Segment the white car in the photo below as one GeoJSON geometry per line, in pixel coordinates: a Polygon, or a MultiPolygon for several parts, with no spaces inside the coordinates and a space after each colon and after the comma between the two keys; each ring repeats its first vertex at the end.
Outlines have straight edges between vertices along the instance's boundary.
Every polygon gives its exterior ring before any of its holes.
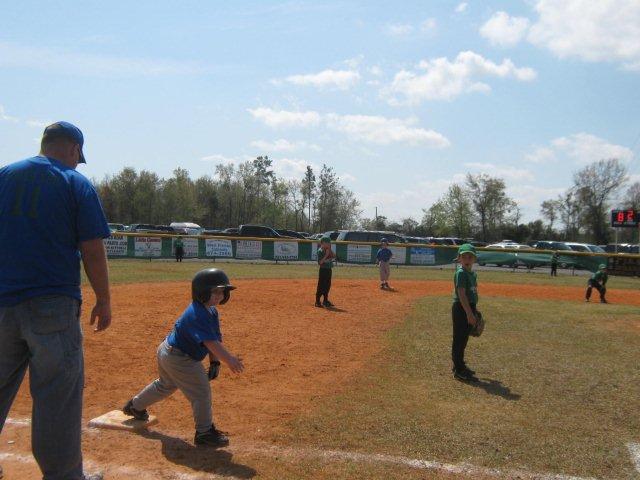
{"type": "Polygon", "coordinates": [[[576,242],[565,242],[565,244],[575,251],[581,252],[592,253],[606,253],[605,250],[598,246],[593,244],[580,243],[576,242]]]}
{"type": "Polygon", "coordinates": [[[516,243],[501,243],[503,242],[495,244],[488,245],[484,248],[493,248],[510,249],[514,249],[518,250],[523,249],[533,249],[530,246],[516,243]]]}

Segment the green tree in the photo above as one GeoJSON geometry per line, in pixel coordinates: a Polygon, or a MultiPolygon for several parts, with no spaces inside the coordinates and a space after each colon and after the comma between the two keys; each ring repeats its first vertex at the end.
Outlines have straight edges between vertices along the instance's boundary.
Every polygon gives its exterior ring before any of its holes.
{"type": "Polygon", "coordinates": [[[508,221],[509,214],[512,214],[517,206],[515,202],[506,195],[506,187],[503,179],[491,177],[485,174],[476,174],[478,175],[467,174],[466,181],[468,190],[480,229],[481,239],[485,241],[497,239],[501,234],[501,229],[508,221]]]}

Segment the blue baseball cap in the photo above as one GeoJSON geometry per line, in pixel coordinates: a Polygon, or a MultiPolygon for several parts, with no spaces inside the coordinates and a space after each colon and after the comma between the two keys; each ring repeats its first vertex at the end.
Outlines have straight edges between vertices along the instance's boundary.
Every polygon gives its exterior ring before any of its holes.
{"type": "Polygon", "coordinates": [[[84,143],[84,138],[81,130],[71,123],[64,121],[59,121],[46,127],[43,133],[43,139],[67,138],[80,146],[80,156],[79,163],[86,163],[82,148],[84,143]]]}

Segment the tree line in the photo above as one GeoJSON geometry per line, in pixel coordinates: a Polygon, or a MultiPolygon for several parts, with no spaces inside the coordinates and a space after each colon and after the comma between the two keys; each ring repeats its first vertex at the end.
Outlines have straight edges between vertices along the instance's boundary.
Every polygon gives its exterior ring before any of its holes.
{"type": "Polygon", "coordinates": [[[127,167],[117,174],[94,183],[101,198],[106,215],[110,222],[129,224],[135,223],[168,224],[174,221],[191,221],[210,228],[236,227],[242,224],[262,224],[299,231],[323,231],[356,226],[360,215],[359,203],[352,192],[341,184],[338,176],[331,167],[324,165],[317,174],[309,165],[302,179],[286,179],[278,177],[272,167],[272,160],[265,156],[261,156],[237,165],[229,164],[220,164],[215,167],[215,175],[191,179],[187,170],[178,167],[171,178],[165,179],[152,172],[144,170],[137,172],[134,168],[127,167]]]}
{"type": "MultiPolygon", "coordinates": [[[[265,155],[239,164],[218,164],[214,175],[191,179],[186,169],[177,168],[170,179],[164,179],[152,172],[125,168],[119,173],[94,183],[101,197],[107,217],[114,222],[167,224],[173,221],[190,221],[212,228],[222,228],[254,223],[299,231],[320,232],[331,230],[361,228],[375,230],[390,230],[413,236],[424,236],[472,238],[490,242],[506,238],[519,242],[541,239],[584,241],[605,244],[611,242],[610,209],[619,193],[624,192],[624,207],[640,210],[640,181],[628,186],[629,175],[626,166],[617,159],[600,160],[574,172],[572,186],[559,196],[542,202],[539,219],[524,224],[521,220],[521,208],[507,193],[507,187],[503,179],[485,174],[467,174],[464,182],[451,184],[446,193],[429,207],[424,209],[420,220],[409,217],[398,221],[391,221],[385,217],[363,218],[359,202],[352,191],[344,186],[333,169],[324,164],[318,172],[308,165],[301,179],[279,178],[273,169],[272,160],[265,155]]],[[[637,233],[627,229],[620,234],[619,242],[633,242],[637,233]]]]}

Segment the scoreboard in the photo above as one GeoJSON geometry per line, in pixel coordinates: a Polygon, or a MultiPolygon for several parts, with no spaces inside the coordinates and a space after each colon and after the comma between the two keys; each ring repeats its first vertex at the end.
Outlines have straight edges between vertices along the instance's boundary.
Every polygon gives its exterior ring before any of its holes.
{"type": "Polygon", "coordinates": [[[625,227],[637,228],[640,223],[640,212],[632,209],[628,209],[624,210],[612,210],[611,215],[611,226],[616,228],[625,227]]]}

